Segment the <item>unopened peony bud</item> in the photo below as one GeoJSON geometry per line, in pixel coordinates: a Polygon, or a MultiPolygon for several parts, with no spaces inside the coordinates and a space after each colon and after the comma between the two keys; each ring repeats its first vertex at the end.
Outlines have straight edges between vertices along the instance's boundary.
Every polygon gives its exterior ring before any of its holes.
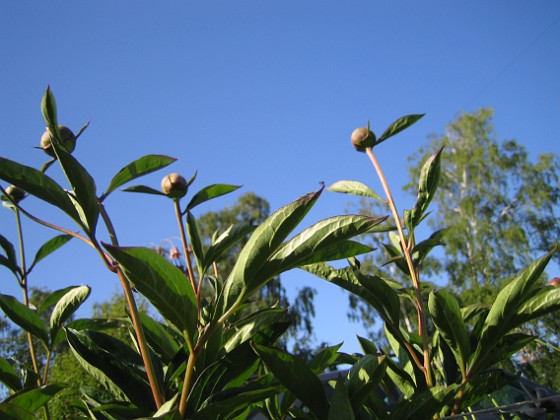
{"type": "Polygon", "coordinates": [[[171,173],[163,178],[161,184],[161,188],[164,194],[172,198],[180,198],[186,195],[188,188],[187,182],[185,178],[180,175],[176,173],[171,173]]]}
{"type": "MultiPolygon", "coordinates": [[[[26,197],[26,194],[24,190],[20,188],[13,185],[9,185],[5,190],[7,195],[16,203],[18,203],[26,197]]],[[[2,197],[3,200],[6,197],[2,197]]]]}
{"type": "Polygon", "coordinates": [[[357,151],[364,152],[367,148],[371,148],[375,145],[376,137],[374,133],[366,127],[362,127],[354,130],[351,136],[351,141],[353,145],[357,151]]]}
{"type": "MultiPolygon", "coordinates": [[[[68,127],[59,124],[59,130],[61,138],[61,143],[64,148],[68,153],[72,153],[74,151],[76,143],[76,138],[74,134],[68,127]]],[[[52,141],[53,137],[48,127],[41,137],[40,146],[49,156],[56,157],[55,153],[52,147],[52,141]]]]}

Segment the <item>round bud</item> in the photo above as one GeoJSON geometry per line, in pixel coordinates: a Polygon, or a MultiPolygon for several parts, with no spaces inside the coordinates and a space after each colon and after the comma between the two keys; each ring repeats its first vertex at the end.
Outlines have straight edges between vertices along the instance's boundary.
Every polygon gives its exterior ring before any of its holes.
{"type": "MultiPolygon", "coordinates": [[[[26,197],[26,194],[24,190],[20,188],[13,185],[9,185],[5,190],[7,195],[16,203],[18,203],[26,197]]],[[[2,197],[3,199],[6,197],[2,197]]]]}
{"type": "Polygon", "coordinates": [[[553,286],[560,287],[560,277],[556,277],[554,278],[548,282],[549,287],[550,286],[553,286]]]}
{"type": "Polygon", "coordinates": [[[164,194],[172,198],[180,198],[186,195],[188,188],[187,182],[185,178],[180,175],[176,173],[171,173],[163,178],[161,184],[161,188],[164,194]]]}
{"type": "MultiPolygon", "coordinates": [[[[74,134],[68,127],[59,124],[59,130],[63,147],[68,153],[72,153],[74,151],[76,143],[76,138],[74,134]]],[[[53,137],[48,127],[41,137],[40,146],[49,156],[56,157],[54,151],[52,147],[52,139],[53,137]]]]}
{"type": "Polygon", "coordinates": [[[366,149],[374,147],[376,141],[376,137],[374,133],[366,127],[362,127],[354,130],[351,136],[351,141],[356,150],[364,153],[366,149]]]}

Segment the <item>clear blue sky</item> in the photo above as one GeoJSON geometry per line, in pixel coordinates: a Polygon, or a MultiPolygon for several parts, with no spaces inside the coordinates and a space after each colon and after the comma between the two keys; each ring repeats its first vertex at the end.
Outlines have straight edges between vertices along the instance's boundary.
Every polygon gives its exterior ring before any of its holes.
{"type": "MultiPolygon", "coordinates": [[[[323,180],[327,185],[341,179],[356,179],[379,189],[368,161],[353,150],[348,140],[353,129],[370,121],[378,133],[399,116],[412,113],[427,113],[418,124],[379,148],[379,157],[395,191],[405,183],[406,157],[427,141],[427,133],[439,133],[459,112],[494,106],[496,130],[500,138],[515,138],[533,153],[559,152],[560,114],[560,4],[557,0],[527,1],[272,1],[239,1],[141,2],[121,1],[73,2],[0,1],[0,155],[38,168],[47,158],[35,148],[44,129],[39,102],[49,83],[58,101],[59,121],[77,131],[86,121],[92,120],[75,153],[97,180],[100,193],[120,167],[147,153],[160,153],[180,158],[171,169],[188,177],[196,170],[200,173],[193,190],[212,183],[244,184],[241,192],[200,207],[200,211],[216,210],[232,203],[243,192],[252,191],[268,199],[273,210],[318,187],[323,180]]],[[[118,193],[107,199],[107,207],[116,224],[122,245],[151,245],[178,234],[170,202],[157,197],[118,193]]],[[[54,289],[83,282],[94,287],[90,302],[103,300],[118,288],[116,278],[105,270],[93,251],[76,241],[36,268],[30,284],[54,289]]],[[[290,293],[305,284],[317,287],[317,341],[344,342],[347,352],[357,349],[355,334],[362,333],[358,325],[346,322],[347,295],[298,270],[283,277],[290,293]]],[[[328,216],[344,213],[348,197],[325,192],[303,226],[328,216]]],[[[28,247],[30,255],[53,233],[27,222],[24,227],[30,235],[28,247]]],[[[48,219],[75,228],[65,217],[29,199],[25,205],[48,219]]],[[[13,216],[5,210],[0,211],[0,232],[16,242],[13,216]]],[[[0,292],[21,295],[7,269],[0,271],[0,292]]],[[[158,187],[164,172],[143,179],[143,183],[158,187]]],[[[401,209],[411,205],[414,198],[398,195],[401,209]]]]}

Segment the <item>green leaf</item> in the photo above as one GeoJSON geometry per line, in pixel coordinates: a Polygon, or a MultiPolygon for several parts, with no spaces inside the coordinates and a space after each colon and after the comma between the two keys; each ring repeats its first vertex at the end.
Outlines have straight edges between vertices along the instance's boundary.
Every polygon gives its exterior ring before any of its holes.
{"type": "Polygon", "coordinates": [[[153,172],[165,167],[176,161],[176,159],[174,158],[162,155],[146,155],[130,163],[121,169],[112,179],[106,191],[100,199],[102,201],[112,192],[126,183],[132,180],[153,172]]]}
{"type": "Polygon", "coordinates": [[[203,277],[205,271],[204,266],[204,261],[205,259],[204,252],[197,225],[196,221],[191,212],[187,212],[187,230],[191,247],[194,254],[200,277],[203,277]]]}
{"type": "Polygon", "coordinates": [[[36,312],[25,305],[12,296],[2,294],[0,297],[0,306],[8,318],[26,331],[37,337],[47,346],[49,341],[49,336],[44,324],[36,312]]]}
{"type": "MultiPolygon", "coordinates": [[[[20,410],[16,410],[18,408],[32,414],[43,406],[53,397],[65,387],[60,384],[49,384],[37,388],[21,390],[5,399],[0,406],[0,413],[5,414],[5,410],[10,413],[12,407],[18,407],[12,412],[19,415],[20,410]]],[[[15,418],[21,418],[16,416],[15,418]]]]}
{"type": "Polygon", "coordinates": [[[367,355],[376,355],[378,352],[377,346],[371,341],[366,338],[359,336],[357,336],[359,342],[363,352],[367,355]]]}
{"type": "Polygon", "coordinates": [[[260,271],[258,276],[264,278],[270,278],[290,269],[304,265],[333,259],[333,254],[338,259],[350,257],[371,251],[372,248],[346,240],[372,231],[380,223],[387,218],[375,218],[359,215],[346,215],[333,217],[323,220],[308,228],[288,241],[282,244],[260,271]]]}
{"type": "Polygon", "coordinates": [[[287,310],[279,308],[270,308],[250,314],[250,315],[230,327],[235,331],[227,340],[223,346],[226,352],[229,352],[239,345],[249,340],[265,327],[267,327],[273,324],[279,320],[286,314],[287,310]]]}
{"type": "Polygon", "coordinates": [[[55,141],[52,141],[53,149],[58,159],[60,165],[68,181],[72,187],[75,199],[79,206],[78,213],[80,214],[82,222],[87,228],[87,232],[94,233],[96,226],[99,214],[98,200],[96,194],[96,187],[94,179],[80,163],[69,153],[62,147],[57,146],[55,141]]]}
{"type": "Polygon", "coordinates": [[[82,304],[88,297],[91,291],[90,287],[86,286],[78,286],[70,289],[56,304],[50,318],[50,328],[51,342],[54,342],[58,332],[62,326],[82,304]]]}
{"type": "Polygon", "coordinates": [[[57,115],[57,111],[56,102],[53,93],[48,85],[41,102],[41,111],[44,118],[46,122],[49,127],[54,127],[58,128],[57,115]]]}
{"type": "Polygon", "coordinates": [[[385,130],[381,136],[377,139],[376,144],[377,145],[407,128],[412,125],[426,114],[412,114],[400,118],[395,121],[385,130]]]}
{"type": "Polygon", "coordinates": [[[219,261],[223,254],[239,241],[243,239],[253,231],[255,230],[255,226],[248,223],[238,223],[231,226],[222,233],[212,244],[208,249],[205,255],[203,267],[203,271],[205,271],[215,262],[219,261]]]}
{"type": "Polygon", "coordinates": [[[104,244],[105,247],[122,268],[126,277],[156,308],[164,317],[181,331],[186,331],[192,338],[197,326],[197,303],[195,295],[189,282],[184,273],[165,258],[152,249],[137,247],[115,247],[104,244]]]}
{"type": "Polygon", "coordinates": [[[106,334],[94,331],[77,331],[67,327],[66,331],[68,342],[78,361],[87,372],[103,384],[119,401],[130,401],[139,407],[153,409],[154,405],[152,396],[145,372],[141,356],[121,341],[106,334]]]}
{"type": "Polygon", "coordinates": [[[322,189],[315,192],[306,194],[295,201],[283,207],[275,212],[264,221],[253,233],[241,251],[237,260],[226,282],[224,292],[224,308],[230,308],[240,303],[256,285],[262,285],[268,280],[256,276],[258,272],[283,241],[297,226],[315,203],[321,193],[322,189]]]}
{"type": "Polygon", "coordinates": [[[24,190],[28,193],[48,203],[57,207],[63,211],[82,226],[82,222],[78,212],[68,194],[52,179],[43,173],[31,167],[25,166],[7,159],[0,157],[0,179],[12,184],[24,190]]]}
{"type": "Polygon", "coordinates": [[[434,323],[443,338],[455,356],[458,365],[464,378],[466,373],[466,365],[470,356],[470,348],[469,333],[463,319],[458,302],[452,295],[442,290],[440,291],[432,291],[429,296],[428,307],[434,323]]]}
{"type": "Polygon", "coordinates": [[[17,391],[22,390],[22,385],[21,380],[18,373],[10,362],[10,361],[3,357],[0,357],[0,381],[7,386],[10,390],[17,391]]]}
{"type": "Polygon", "coordinates": [[[427,239],[415,245],[411,252],[413,258],[417,264],[422,262],[432,249],[436,246],[444,245],[443,238],[448,231],[448,228],[444,228],[439,230],[435,232],[427,239]]]}
{"type": "Polygon", "coordinates": [[[254,345],[253,347],[266,366],[283,385],[306,405],[319,418],[327,418],[329,409],[329,403],[326,397],[319,379],[309,368],[304,361],[278,349],[258,345],[254,345]]]}
{"type": "Polygon", "coordinates": [[[64,234],[52,238],[42,245],[37,252],[33,261],[31,265],[28,270],[28,274],[32,270],[37,263],[61,247],[73,238],[71,235],[64,234]]]}
{"type": "Polygon", "coordinates": [[[15,274],[20,273],[20,269],[18,265],[14,246],[8,239],[1,235],[0,236],[0,245],[4,250],[7,256],[0,255],[0,265],[4,265],[6,267],[15,274]]]}
{"type": "Polygon", "coordinates": [[[338,350],[340,349],[343,343],[342,343],[331,346],[328,346],[320,349],[311,359],[308,364],[309,368],[316,374],[321,374],[331,366],[338,360],[339,356],[338,350]]]}
{"type": "Polygon", "coordinates": [[[560,310],[560,289],[556,286],[546,286],[537,291],[519,307],[516,316],[516,323],[521,324],[555,311],[560,310]]]}
{"type": "Polygon", "coordinates": [[[486,318],[478,340],[478,345],[469,363],[471,372],[481,369],[488,365],[483,360],[491,355],[497,343],[510,331],[518,326],[518,322],[524,318],[517,318],[518,311],[535,295],[536,290],[539,286],[537,282],[554,253],[558,250],[558,244],[550,252],[529,266],[510,282],[507,286],[502,289],[496,298],[486,318]]]}
{"type": "Polygon", "coordinates": [[[348,389],[346,388],[343,377],[339,375],[338,379],[337,379],[328,414],[328,420],[354,420],[355,418],[353,409],[350,401],[348,389]]]}
{"type": "Polygon", "coordinates": [[[144,330],[147,340],[151,347],[160,357],[163,363],[170,363],[181,347],[168,330],[167,327],[151,318],[151,317],[144,313],[140,312],[140,320],[144,330]]]}
{"type": "Polygon", "coordinates": [[[369,395],[375,393],[378,385],[384,377],[386,367],[385,356],[382,356],[380,364],[377,356],[371,355],[366,355],[353,365],[348,375],[347,385],[350,402],[354,412],[358,413],[369,395]]]}
{"type": "Polygon", "coordinates": [[[377,194],[367,186],[361,182],[348,180],[342,180],[337,182],[336,182],[327,188],[327,190],[341,193],[350,194],[358,196],[362,196],[378,200],[382,202],[387,202],[384,200],[377,194]]]}
{"type": "Polygon", "coordinates": [[[437,189],[441,172],[441,154],[444,148],[441,148],[428,159],[422,168],[420,176],[416,205],[409,211],[405,211],[405,222],[409,230],[412,230],[419,224],[423,217],[425,212],[434,196],[437,189]]]}
{"type": "Polygon", "coordinates": [[[223,195],[227,194],[236,190],[240,188],[241,186],[228,185],[224,184],[213,184],[202,189],[195,194],[190,201],[186,207],[185,213],[191,210],[195,207],[202,203],[223,195]]]}
{"type": "Polygon", "coordinates": [[[54,291],[49,293],[43,301],[42,301],[37,309],[37,313],[40,314],[44,312],[53,306],[68,292],[78,286],[70,286],[65,288],[54,291]]]}
{"type": "Polygon", "coordinates": [[[414,394],[410,399],[402,401],[394,410],[391,417],[398,419],[428,419],[433,417],[452,402],[459,387],[455,384],[447,386],[436,386],[414,394]]]}
{"type": "Polygon", "coordinates": [[[140,193],[144,193],[148,194],[166,196],[163,192],[160,191],[147,186],[139,185],[135,186],[133,186],[122,189],[122,191],[140,193]]]}

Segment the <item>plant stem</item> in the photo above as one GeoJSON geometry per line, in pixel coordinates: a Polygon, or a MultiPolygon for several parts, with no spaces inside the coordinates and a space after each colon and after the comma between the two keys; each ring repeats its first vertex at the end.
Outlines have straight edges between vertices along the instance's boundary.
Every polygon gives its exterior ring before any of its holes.
{"type": "Polygon", "coordinates": [[[138,341],[138,343],[142,359],[145,366],[148,379],[157,408],[159,409],[164,402],[164,400],[157,377],[154,370],[149,351],[143,329],[142,325],[140,321],[139,314],[129,282],[125,277],[119,266],[117,269],[117,274],[120,280],[130,312],[133,325],[138,341]]]}
{"type": "Polygon", "coordinates": [[[189,348],[189,355],[186,368],[184,381],[180,399],[179,408],[179,415],[181,419],[185,418],[186,411],[187,405],[187,400],[193,376],[195,363],[197,358],[197,351],[193,347],[190,337],[187,337],[187,344],[189,348]]]}
{"type": "MultiPolygon", "coordinates": [[[[174,199],[174,204],[175,212],[177,219],[179,227],[181,240],[187,265],[188,276],[194,293],[197,294],[197,288],[194,276],[189,252],[187,242],[185,230],[182,220],[182,217],[180,208],[180,204],[178,199],[174,199]]],[[[199,297],[197,295],[197,301],[199,301],[199,297]]]]}
{"type": "Polygon", "coordinates": [[[387,198],[387,202],[391,210],[398,232],[403,253],[408,266],[414,290],[415,290],[418,319],[418,329],[422,339],[422,343],[424,358],[424,362],[423,369],[427,385],[431,388],[433,382],[430,364],[429,343],[429,339],[427,333],[427,325],[424,306],[421,293],[420,284],[419,273],[417,269],[414,265],[406,239],[399,214],[397,210],[396,205],[383,172],[372,149],[373,148],[366,148],[366,152],[372,163],[377,173],[387,198]]]}
{"type": "MultiPolygon", "coordinates": [[[[26,260],[24,242],[21,220],[19,209],[15,206],[14,210],[18,235],[20,259],[20,265],[22,276],[20,285],[21,285],[23,293],[23,301],[24,305],[29,306],[29,296],[27,278],[26,260]]],[[[32,360],[33,369],[37,375],[37,379],[38,387],[42,385],[41,379],[39,373],[39,369],[37,361],[36,352],[31,333],[27,331],[27,338],[31,360],[32,360]]]]}
{"type": "MultiPolygon", "coordinates": [[[[143,328],[140,319],[139,313],[130,284],[119,266],[113,267],[112,263],[93,237],[92,242],[109,269],[117,273],[123,289],[138,342],[138,346],[142,357],[148,379],[157,408],[159,409],[164,402],[164,397],[158,380],[154,370],[143,328]]],[[[111,241],[113,246],[119,246],[116,233],[110,218],[103,205],[99,202],[99,209],[110,236],[111,241]]]]}

